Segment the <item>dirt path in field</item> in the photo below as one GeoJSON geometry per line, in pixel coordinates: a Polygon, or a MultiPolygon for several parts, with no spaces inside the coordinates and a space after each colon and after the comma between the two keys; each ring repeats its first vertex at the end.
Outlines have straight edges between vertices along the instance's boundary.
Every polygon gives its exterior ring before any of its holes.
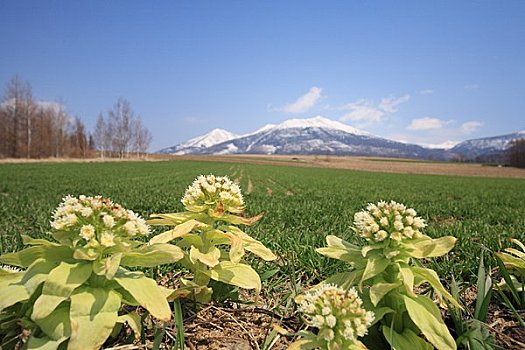
{"type": "Polygon", "coordinates": [[[251,193],[253,192],[254,188],[252,181],[250,176],[248,176],[248,183],[246,193],[250,194],[251,193]]]}

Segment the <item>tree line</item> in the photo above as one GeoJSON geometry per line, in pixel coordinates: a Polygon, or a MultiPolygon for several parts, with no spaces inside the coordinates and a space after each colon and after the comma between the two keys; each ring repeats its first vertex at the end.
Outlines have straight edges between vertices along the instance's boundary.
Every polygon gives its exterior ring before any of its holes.
{"type": "Polygon", "coordinates": [[[7,84],[3,97],[0,103],[0,158],[35,158],[64,157],[85,158],[97,156],[106,157],[127,157],[145,155],[152,141],[151,132],[144,126],[140,117],[133,112],[130,102],[122,98],[118,99],[114,106],[108,111],[106,117],[102,112],[99,116],[95,128],[91,133],[87,131],[84,123],[80,117],[69,115],[62,104],[38,101],[34,99],[31,84],[15,75],[7,84]]]}
{"type": "Polygon", "coordinates": [[[509,165],[520,168],[525,168],[525,138],[521,139],[513,140],[507,152],[508,159],[509,165]]]}

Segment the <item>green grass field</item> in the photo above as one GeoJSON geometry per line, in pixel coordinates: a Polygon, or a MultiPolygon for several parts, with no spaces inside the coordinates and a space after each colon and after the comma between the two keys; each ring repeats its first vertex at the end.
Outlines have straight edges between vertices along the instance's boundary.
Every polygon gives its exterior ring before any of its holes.
{"type": "Polygon", "coordinates": [[[280,258],[276,264],[262,263],[254,258],[255,268],[262,272],[279,268],[282,273],[274,275],[272,285],[286,279],[300,280],[304,283],[313,283],[338,270],[346,268],[341,263],[319,256],[314,249],[325,245],[324,237],[331,233],[353,242],[354,238],[350,228],[354,213],[365,207],[367,203],[393,199],[416,209],[429,225],[425,232],[432,237],[454,235],[459,239],[453,253],[442,259],[427,262],[442,278],[449,279],[453,274],[458,281],[474,282],[482,246],[494,251],[509,245],[507,238],[525,239],[525,180],[417,175],[385,174],[344,170],[185,161],[155,162],[61,163],[0,164],[0,253],[21,249],[20,233],[38,237],[46,234],[52,211],[66,194],[101,195],[111,197],[114,201],[147,217],[152,213],[176,212],[183,209],[180,199],[186,188],[198,174],[228,175],[233,179],[239,179],[245,195],[248,215],[266,213],[260,223],[246,230],[272,249],[280,258]]]}

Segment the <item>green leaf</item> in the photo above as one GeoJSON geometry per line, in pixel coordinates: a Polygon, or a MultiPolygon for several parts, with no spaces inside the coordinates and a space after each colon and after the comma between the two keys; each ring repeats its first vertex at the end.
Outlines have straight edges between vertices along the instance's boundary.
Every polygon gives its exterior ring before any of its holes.
{"type": "Polygon", "coordinates": [[[194,264],[199,261],[210,267],[213,267],[219,264],[219,260],[221,252],[217,247],[211,247],[208,253],[202,253],[197,247],[191,246],[189,256],[191,262],[194,264]]]}
{"type": "Polygon", "coordinates": [[[32,295],[37,288],[47,279],[50,272],[59,265],[54,262],[46,261],[43,259],[37,259],[33,264],[29,266],[24,275],[21,283],[24,285],[29,295],[32,295]]]}
{"type": "Polygon", "coordinates": [[[45,239],[35,239],[27,235],[21,234],[22,241],[24,245],[29,245],[36,246],[40,245],[45,246],[59,246],[61,245],[47,240],[45,239]]]}
{"type": "Polygon", "coordinates": [[[124,269],[120,268],[114,278],[115,281],[130,294],[136,300],[154,316],[162,321],[167,322],[171,317],[171,311],[165,296],[154,280],[146,277],[142,272],[131,272],[124,269]]]}
{"type": "Polygon", "coordinates": [[[255,270],[248,265],[242,264],[237,264],[227,261],[223,261],[209,271],[210,278],[225,283],[248,289],[255,289],[257,293],[261,290],[261,284],[259,276],[255,270]]]}
{"type": "Polygon", "coordinates": [[[355,281],[358,281],[361,277],[363,271],[353,270],[355,271],[348,272],[336,273],[323,282],[329,284],[335,284],[345,289],[348,289],[356,284],[355,281]]]}
{"type": "Polygon", "coordinates": [[[368,257],[367,263],[360,283],[361,284],[365,281],[376,276],[381,273],[387,268],[390,263],[390,261],[382,256],[378,254],[368,257]]]}
{"type": "Polygon", "coordinates": [[[105,276],[109,281],[113,278],[116,272],[120,265],[120,262],[122,257],[122,253],[117,253],[104,258],[93,262],[93,272],[100,276],[105,276]]]}
{"type": "Polygon", "coordinates": [[[61,264],[50,272],[48,277],[45,282],[40,297],[36,300],[31,318],[35,321],[46,317],[63,301],[67,300],[75,289],[87,281],[92,272],[92,268],[91,264],[83,263],[67,264],[69,263],[62,262],[61,264]]]}
{"type": "Polygon", "coordinates": [[[199,221],[193,220],[188,221],[178,225],[173,229],[162,233],[150,239],[149,244],[151,245],[161,243],[167,243],[174,239],[182,237],[202,225],[199,221]]]}
{"type": "Polygon", "coordinates": [[[50,339],[55,340],[63,340],[69,337],[71,334],[69,307],[70,307],[69,303],[62,303],[58,308],[53,311],[50,315],[35,322],[40,328],[50,339]]]}
{"type": "Polygon", "coordinates": [[[25,348],[23,349],[32,350],[55,350],[63,343],[65,339],[59,340],[56,341],[48,338],[49,337],[38,338],[31,336],[28,341],[25,348]]]}
{"type": "Polygon", "coordinates": [[[403,297],[407,311],[411,319],[417,326],[429,341],[439,350],[448,350],[457,348],[456,344],[442,318],[439,310],[432,300],[423,296],[412,297],[404,296],[403,297]]]}
{"type": "Polygon", "coordinates": [[[26,268],[32,264],[37,259],[41,258],[47,261],[60,261],[71,260],[73,253],[70,247],[58,245],[46,246],[41,245],[39,246],[35,246],[24,249],[18,252],[10,253],[0,256],[0,262],[6,264],[26,268]]]}
{"type": "Polygon", "coordinates": [[[454,236],[447,236],[436,239],[433,239],[427,236],[424,236],[418,239],[410,240],[402,243],[409,251],[411,256],[419,259],[423,258],[438,257],[447,254],[454,246],[457,240],[454,236]]]}
{"type": "Polygon", "coordinates": [[[184,257],[184,253],[178,246],[164,243],[142,246],[130,252],[124,253],[120,262],[122,266],[137,267],[154,267],[160,265],[173,263],[179,261],[184,257]]]}
{"type": "Polygon", "coordinates": [[[192,220],[196,220],[201,221],[206,219],[206,215],[202,213],[188,212],[182,212],[178,213],[153,214],[149,217],[153,219],[147,220],[147,224],[152,225],[166,225],[171,226],[178,225],[187,221],[192,220]]]}
{"type": "Polygon", "coordinates": [[[0,281],[0,311],[21,301],[27,300],[30,296],[23,284],[19,284],[24,276],[24,272],[20,272],[16,273],[10,273],[2,274],[0,281]]]}
{"type": "Polygon", "coordinates": [[[501,252],[496,253],[496,254],[503,262],[508,269],[512,269],[517,270],[521,275],[525,276],[525,260],[516,257],[507,253],[501,252]]]}
{"type": "Polygon", "coordinates": [[[242,239],[233,234],[229,232],[225,232],[224,235],[226,235],[230,240],[231,248],[230,246],[229,257],[231,262],[235,263],[239,263],[244,255],[245,253],[242,239]]]}
{"type": "Polygon", "coordinates": [[[403,350],[407,349],[416,350],[432,350],[435,348],[430,344],[428,343],[411,330],[407,328],[403,330],[403,333],[399,334],[392,329],[384,325],[382,328],[383,335],[394,350],[403,350]]]}
{"type": "Polygon", "coordinates": [[[414,289],[414,275],[411,269],[408,265],[404,266],[400,266],[399,270],[402,277],[402,281],[405,287],[406,292],[411,296],[415,296],[414,289]]]}
{"type": "Polygon", "coordinates": [[[141,334],[142,328],[142,324],[141,317],[138,313],[134,312],[130,312],[130,313],[125,314],[118,317],[117,322],[122,323],[122,324],[127,323],[128,325],[133,331],[135,335],[135,338],[139,338],[141,334]]]}
{"type": "Polygon", "coordinates": [[[478,269],[477,288],[476,304],[475,307],[474,318],[482,322],[485,322],[492,293],[492,280],[490,276],[490,271],[487,276],[484,263],[483,252],[480,259],[480,265],[478,269]]]}
{"type": "Polygon", "coordinates": [[[356,246],[349,243],[333,235],[328,235],[326,239],[328,247],[317,248],[316,251],[322,255],[332,258],[340,260],[353,264],[357,261],[362,260],[360,249],[356,246]]]}
{"type": "Polygon", "coordinates": [[[370,288],[370,299],[373,305],[376,306],[387,293],[401,285],[401,281],[399,281],[395,283],[388,283],[384,282],[374,283],[370,288]]]}
{"type": "Polygon", "coordinates": [[[70,315],[71,325],[71,336],[68,345],[68,350],[82,350],[99,349],[111,333],[117,321],[121,302],[120,296],[116,291],[99,288],[83,287],[76,291],[71,297],[70,315]]]}
{"type": "Polygon", "coordinates": [[[92,261],[97,260],[100,256],[101,253],[97,250],[91,247],[85,247],[77,249],[76,249],[73,255],[74,258],[78,260],[83,260],[92,261]]]}
{"type": "Polygon", "coordinates": [[[185,235],[182,239],[177,242],[176,245],[181,248],[184,248],[194,246],[198,248],[203,247],[204,243],[202,239],[199,235],[190,233],[190,234],[185,235]]]}
{"type": "Polygon", "coordinates": [[[266,247],[259,241],[250,236],[238,228],[234,226],[227,226],[224,230],[235,235],[241,239],[243,243],[244,249],[258,256],[266,261],[273,261],[277,258],[270,249],[266,247]]]}
{"type": "Polygon", "coordinates": [[[461,307],[457,301],[453,297],[444,287],[441,283],[438,276],[436,272],[431,269],[424,268],[420,267],[410,267],[411,271],[413,272],[414,276],[418,277],[426,281],[428,281],[435,291],[446,298],[450,303],[456,307],[461,309],[461,307]]]}
{"type": "Polygon", "coordinates": [[[241,224],[245,225],[250,226],[254,225],[256,223],[262,218],[263,214],[262,213],[253,217],[243,217],[235,215],[227,214],[222,215],[220,219],[234,225],[241,224]]]}
{"type": "Polygon", "coordinates": [[[321,341],[314,337],[310,338],[302,338],[293,342],[293,343],[288,346],[287,350],[310,350],[314,349],[323,348],[323,346],[326,346],[326,342],[321,341]]]}

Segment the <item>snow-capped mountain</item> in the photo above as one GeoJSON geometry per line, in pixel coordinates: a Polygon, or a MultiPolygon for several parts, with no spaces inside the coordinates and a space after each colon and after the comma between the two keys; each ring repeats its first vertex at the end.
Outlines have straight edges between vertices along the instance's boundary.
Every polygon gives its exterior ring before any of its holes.
{"type": "Polygon", "coordinates": [[[198,151],[212,146],[236,138],[240,136],[230,132],[223,129],[214,129],[208,133],[204,135],[193,138],[185,142],[178,145],[166,148],[159,151],[158,153],[183,155],[181,154],[190,154],[198,152],[198,151]]]}
{"type": "Polygon", "coordinates": [[[398,142],[382,138],[354,128],[345,124],[318,116],[310,119],[291,119],[276,125],[271,124],[263,127],[254,132],[213,144],[207,147],[181,147],[189,142],[159,151],[159,153],[182,154],[313,154],[384,156],[396,157],[427,158],[441,159],[445,157],[443,150],[432,150],[416,145],[398,142]]]}
{"type": "Polygon", "coordinates": [[[522,131],[498,136],[496,136],[469,140],[462,142],[450,149],[450,152],[468,160],[479,160],[483,161],[490,160],[494,160],[504,156],[505,151],[509,148],[512,141],[525,138],[525,130],[522,131]]]}

